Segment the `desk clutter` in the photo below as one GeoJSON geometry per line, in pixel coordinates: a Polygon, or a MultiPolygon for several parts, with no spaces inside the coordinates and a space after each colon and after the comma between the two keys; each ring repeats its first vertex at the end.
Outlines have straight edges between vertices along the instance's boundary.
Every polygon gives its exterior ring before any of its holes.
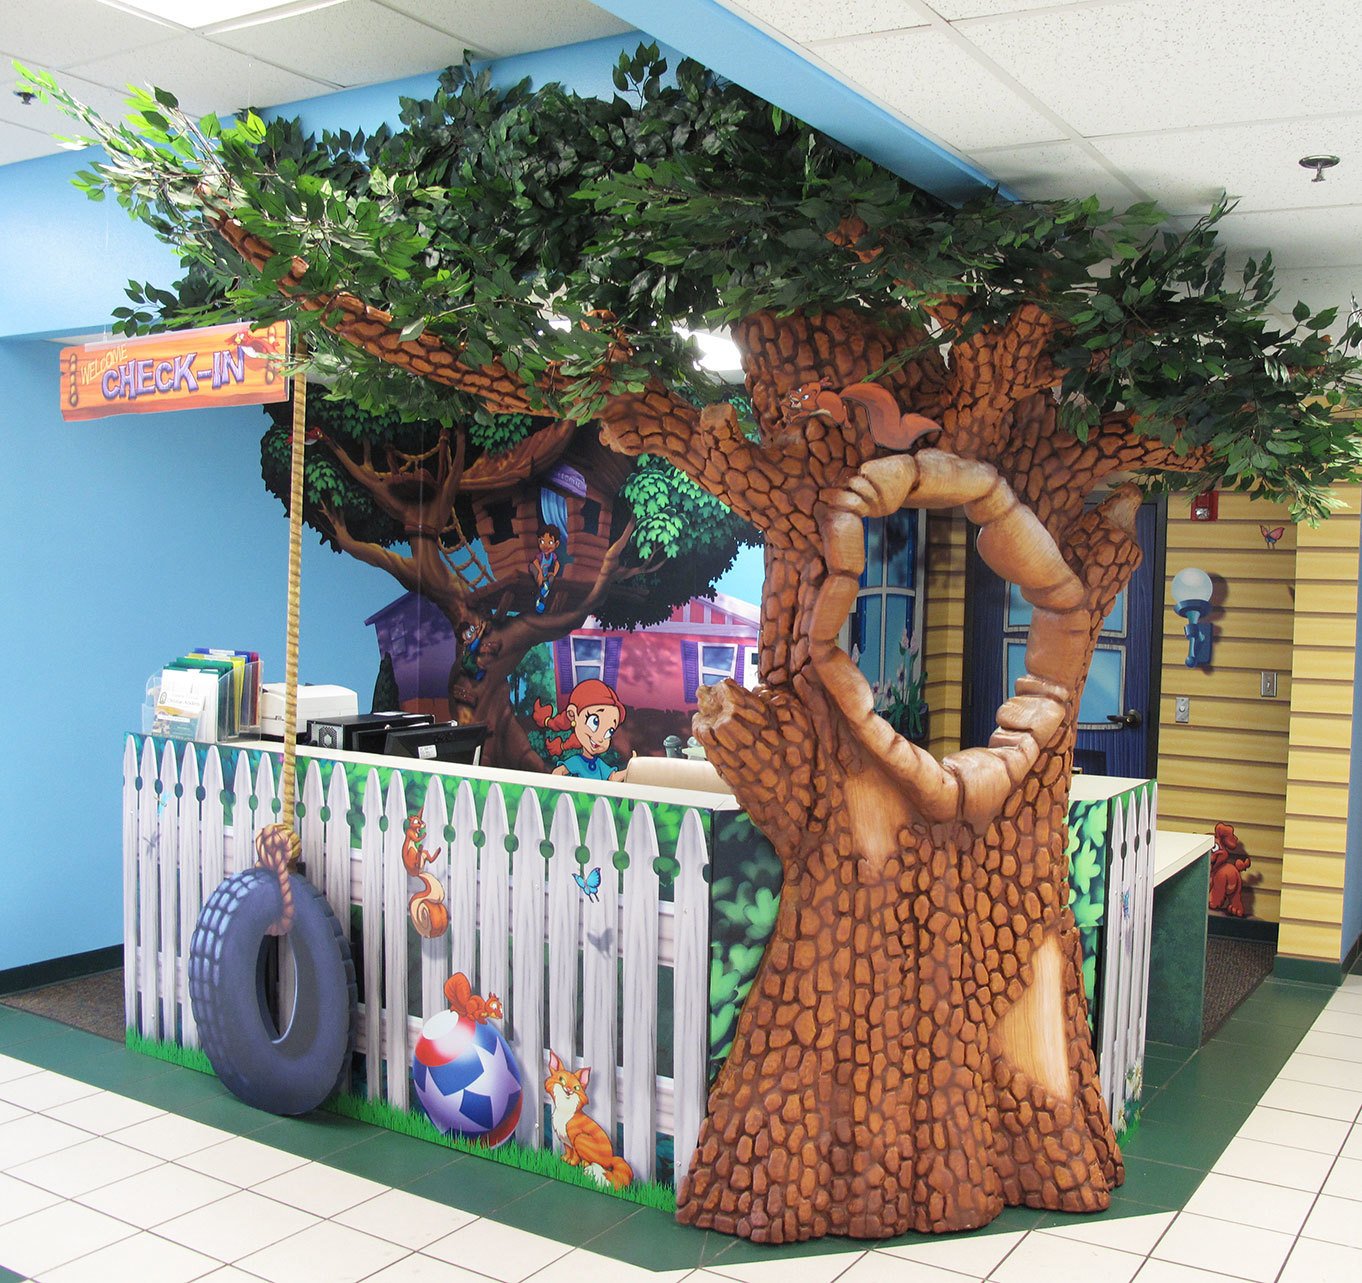
{"type": "Polygon", "coordinates": [[[218,742],[243,735],[259,727],[261,707],[261,667],[258,652],[198,647],[173,660],[148,679],[142,717],[143,730],[177,739],[218,742]]]}

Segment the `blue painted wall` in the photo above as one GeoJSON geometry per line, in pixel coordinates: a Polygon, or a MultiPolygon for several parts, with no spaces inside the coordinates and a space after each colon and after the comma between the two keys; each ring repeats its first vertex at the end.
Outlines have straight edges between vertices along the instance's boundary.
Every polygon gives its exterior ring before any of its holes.
{"type": "MultiPolygon", "coordinates": [[[[174,255],[113,201],[91,202],[69,184],[72,175],[90,162],[90,153],[66,153],[0,167],[0,423],[8,465],[0,471],[0,495],[10,540],[0,572],[5,604],[0,699],[13,729],[0,792],[0,970],[116,944],[121,940],[121,748],[123,733],[136,725],[146,677],[164,661],[195,644],[259,649],[270,679],[282,678],[287,523],[282,508],[264,489],[258,466],[264,411],[252,408],[144,415],[65,425],[58,413],[58,345],[42,339],[104,330],[129,278],[168,283],[178,274],[174,255]]],[[[361,621],[402,591],[389,576],[322,548],[311,531],[305,534],[300,678],[355,687],[366,708],[377,669],[377,643],[361,621]]],[[[610,93],[610,71],[621,50],[635,48],[639,37],[628,35],[495,63],[497,80],[560,79],[584,92],[610,93]]],[[[301,115],[309,127],[371,127],[397,115],[399,97],[430,94],[435,74],[301,102],[280,112],[301,115]]],[[[730,588],[753,599],[749,572],[730,588]]]]}
{"type": "MultiPolygon", "coordinates": [[[[0,970],[115,944],[121,940],[121,748],[123,733],[135,725],[148,672],[188,647],[207,644],[257,649],[267,658],[267,675],[282,679],[288,520],[260,479],[259,442],[267,420],[258,407],[143,415],[67,424],[58,415],[58,346],[52,342],[0,342],[0,433],[6,465],[0,472],[0,509],[5,515],[6,549],[0,560],[0,601],[4,601],[0,703],[9,729],[0,780],[0,970]]],[[[321,547],[314,533],[304,533],[300,678],[349,684],[367,702],[377,671],[377,646],[361,620],[397,595],[390,577],[321,547]]]]}

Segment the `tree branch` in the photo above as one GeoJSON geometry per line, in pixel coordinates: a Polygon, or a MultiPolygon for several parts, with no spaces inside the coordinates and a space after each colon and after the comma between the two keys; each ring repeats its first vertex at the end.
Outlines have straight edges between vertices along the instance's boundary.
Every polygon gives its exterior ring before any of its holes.
{"type": "MultiPolygon", "coordinates": [[[[295,255],[289,271],[278,282],[280,292],[298,302],[303,309],[320,313],[323,327],[359,347],[378,360],[404,368],[416,375],[478,397],[493,413],[535,413],[527,384],[495,359],[485,367],[471,367],[463,361],[460,353],[429,333],[404,341],[393,326],[392,314],[367,304],[347,291],[307,295],[301,285],[309,264],[295,255]]],[[[239,256],[259,271],[277,254],[268,241],[251,233],[238,221],[225,213],[210,217],[215,229],[239,256]]],[[[548,391],[557,386],[557,379],[551,375],[539,385],[548,391]]]]}
{"type": "Polygon", "coordinates": [[[493,456],[483,455],[464,470],[462,489],[464,493],[496,491],[510,487],[537,474],[557,460],[571,441],[579,425],[571,420],[559,420],[550,426],[532,433],[505,452],[493,456]]]}
{"type": "Polygon", "coordinates": [[[828,572],[815,600],[808,628],[811,662],[825,690],[844,715],[856,739],[905,790],[920,812],[932,822],[960,818],[977,827],[991,820],[1065,722],[1082,669],[1090,624],[1083,588],[1051,536],[990,465],[931,449],[874,460],[862,467],[848,489],[827,494],[820,526],[828,572]],[[858,667],[838,645],[839,633],[855,602],[865,562],[863,519],[893,513],[909,503],[917,508],[945,508],[963,505],[967,517],[981,527],[978,545],[983,560],[1002,577],[1017,584],[1034,611],[1026,650],[1027,673],[998,714],[998,726],[987,748],[965,750],[940,761],[902,737],[874,711],[873,695],[858,667]]]}
{"type": "Polygon", "coordinates": [[[1060,382],[1062,375],[1047,353],[1060,322],[1034,303],[1024,303],[1001,326],[987,327],[950,348],[950,374],[939,409],[930,416],[939,420],[953,449],[978,457],[993,457],[1006,439],[1009,413],[1023,400],[1060,382]]]}
{"type": "Polygon", "coordinates": [[[790,486],[793,477],[781,469],[768,451],[742,434],[733,405],[724,403],[699,409],[655,382],[646,393],[628,393],[610,397],[600,414],[602,443],[624,455],[650,454],[668,461],[758,529],[769,530],[777,517],[769,503],[770,494],[790,486]]]}

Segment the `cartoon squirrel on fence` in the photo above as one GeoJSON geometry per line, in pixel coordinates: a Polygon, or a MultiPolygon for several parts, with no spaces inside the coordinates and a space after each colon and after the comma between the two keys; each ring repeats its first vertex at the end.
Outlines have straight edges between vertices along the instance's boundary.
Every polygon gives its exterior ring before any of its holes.
{"type": "Polygon", "coordinates": [[[610,1185],[619,1190],[633,1181],[633,1170],[627,1161],[614,1153],[612,1142],[603,1128],[584,1112],[587,1101],[586,1089],[591,1073],[590,1067],[584,1066],[575,1073],[567,1070],[551,1048],[548,1053],[550,1073],[544,1084],[551,1110],[552,1130],[563,1147],[562,1157],[569,1165],[582,1167],[585,1173],[602,1186],[610,1185]]]}
{"type": "Polygon", "coordinates": [[[423,814],[418,812],[408,816],[405,826],[402,850],[402,861],[409,876],[421,880],[423,888],[412,896],[409,903],[410,916],[418,934],[425,938],[435,938],[443,934],[449,925],[449,913],[445,903],[445,891],[439,880],[433,875],[424,871],[422,865],[432,863],[440,855],[440,848],[428,853],[423,845],[426,834],[423,814]]]}

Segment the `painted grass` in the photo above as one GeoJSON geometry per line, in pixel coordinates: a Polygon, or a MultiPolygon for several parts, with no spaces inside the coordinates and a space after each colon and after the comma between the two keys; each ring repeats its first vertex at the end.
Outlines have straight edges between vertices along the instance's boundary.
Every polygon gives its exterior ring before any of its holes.
{"type": "MultiPolygon", "coordinates": [[[[364,1097],[343,1093],[331,1098],[321,1108],[375,1126],[586,1189],[671,1213],[675,1213],[675,1191],[669,1186],[656,1182],[635,1181],[618,1192],[611,1186],[602,1187],[578,1168],[568,1164],[550,1150],[527,1148],[511,1140],[494,1149],[458,1137],[442,1134],[420,1110],[400,1110],[385,1101],[371,1101],[364,1097]]],[[[215,1077],[211,1063],[201,1050],[183,1047],[173,1042],[143,1036],[132,1027],[125,1031],[125,1044],[131,1051],[215,1077]]]]}
{"type": "Polygon", "coordinates": [[[531,1173],[671,1213],[676,1209],[675,1190],[661,1183],[636,1181],[621,1190],[600,1186],[579,1168],[568,1164],[552,1151],[525,1147],[511,1139],[493,1150],[464,1138],[443,1134],[418,1110],[403,1111],[384,1101],[376,1101],[346,1093],[332,1098],[323,1108],[348,1117],[484,1159],[502,1163],[531,1173]]]}
{"type": "Polygon", "coordinates": [[[215,1072],[207,1056],[199,1049],[185,1047],[173,1042],[146,1037],[137,1032],[135,1028],[129,1027],[125,1034],[125,1044],[129,1050],[174,1064],[181,1067],[214,1076],[215,1072]]]}

